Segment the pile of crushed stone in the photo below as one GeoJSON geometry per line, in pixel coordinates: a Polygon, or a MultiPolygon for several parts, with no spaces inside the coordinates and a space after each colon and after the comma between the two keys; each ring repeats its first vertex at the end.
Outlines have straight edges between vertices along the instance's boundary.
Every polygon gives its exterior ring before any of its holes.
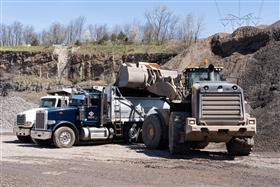
{"type": "Polygon", "coordinates": [[[32,108],[38,107],[38,104],[36,104],[29,102],[25,101],[23,98],[15,96],[8,96],[6,97],[0,97],[0,104],[1,108],[0,115],[0,128],[5,129],[12,128],[16,122],[16,115],[19,113],[32,108]]]}
{"type": "Polygon", "coordinates": [[[225,78],[236,78],[237,82],[244,90],[245,98],[249,103],[253,110],[250,114],[257,118],[257,134],[255,137],[255,143],[254,150],[259,151],[280,151],[280,121],[280,52],[280,21],[275,23],[262,29],[251,27],[243,27],[239,28],[231,34],[221,33],[216,34],[204,40],[199,41],[183,52],[165,64],[164,66],[170,69],[175,69],[182,72],[187,66],[200,66],[205,58],[215,65],[224,67],[223,73],[225,78]]]}

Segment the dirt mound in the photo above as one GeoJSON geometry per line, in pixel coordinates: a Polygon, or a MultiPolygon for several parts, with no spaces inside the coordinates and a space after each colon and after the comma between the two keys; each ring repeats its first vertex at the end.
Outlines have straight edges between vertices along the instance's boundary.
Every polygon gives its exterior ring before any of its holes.
{"type": "Polygon", "coordinates": [[[243,27],[238,29],[231,34],[226,35],[217,34],[195,44],[185,51],[164,65],[170,68],[174,68],[181,71],[191,64],[197,66],[201,64],[203,58],[208,58],[215,65],[224,67],[224,74],[226,78],[234,77],[238,80],[238,84],[244,89],[245,98],[250,104],[253,110],[252,115],[257,117],[257,134],[255,140],[256,145],[255,149],[259,151],[280,151],[279,143],[280,141],[280,130],[278,126],[280,118],[280,63],[280,21],[279,21],[263,29],[252,27],[243,27]]]}
{"type": "Polygon", "coordinates": [[[21,98],[22,97],[14,96],[10,96],[6,97],[0,97],[1,112],[0,116],[0,128],[6,129],[8,128],[12,128],[14,125],[16,121],[16,115],[20,112],[33,108],[37,107],[39,105],[32,103],[28,102],[21,98]]]}

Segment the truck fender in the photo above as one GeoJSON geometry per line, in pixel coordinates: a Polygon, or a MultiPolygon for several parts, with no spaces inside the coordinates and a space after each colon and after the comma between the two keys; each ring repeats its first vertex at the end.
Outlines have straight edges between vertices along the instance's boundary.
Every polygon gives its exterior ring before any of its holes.
{"type": "Polygon", "coordinates": [[[60,127],[65,126],[66,126],[74,130],[76,137],[76,142],[80,141],[79,140],[79,132],[77,128],[72,122],[66,121],[60,121],[60,122],[56,124],[53,128],[53,132],[56,132],[54,131],[60,127]]]}

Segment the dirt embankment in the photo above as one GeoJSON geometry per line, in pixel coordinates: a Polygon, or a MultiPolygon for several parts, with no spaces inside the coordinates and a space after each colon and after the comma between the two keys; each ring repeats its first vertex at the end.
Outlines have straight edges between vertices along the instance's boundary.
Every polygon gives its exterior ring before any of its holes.
{"type": "Polygon", "coordinates": [[[226,78],[237,80],[239,85],[244,89],[245,97],[253,109],[252,115],[257,117],[257,134],[255,140],[256,150],[280,151],[279,142],[280,144],[280,130],[279,126],[280,116],[280,76],[279,72],[280,66],[280,22],[277,22],[263,29],[259,29],[254,27],[243,27],[238,29],[231,34],[220,33],[198,42],[182,53],[180,54],[164,65],[165,67],[175,69],[182,71],[185,67],[193,65],[196,66],[202,65],[204,59],[206,58],[215,65],[224,67],[223,73],[226,78]]]}

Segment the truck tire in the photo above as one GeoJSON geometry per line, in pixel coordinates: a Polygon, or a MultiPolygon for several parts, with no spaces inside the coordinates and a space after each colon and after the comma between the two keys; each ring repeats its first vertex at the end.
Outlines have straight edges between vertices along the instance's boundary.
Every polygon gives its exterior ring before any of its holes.
{"type": "Polygon", "coordinates": [[[19,136],[17,135],[18,140],[23,143],[31,143],[32,141],[31,142],[31,137],[29,136],[19,136]]]}
{"type": "Polygon", "coordinates": [[[36,139],[32,139],[32,141],[36,144],[40,146],[50,146],[52,142],[50,138],[50,140],[44,140],[36,139]]]}
{"type": "Polygon", "coordinates": [[[183,114],[179,112],[173,112],[175,113],[171,113],[169,127],[169,150],[172,155],[184,155],[188,153],[190,148],[190,144],[184,141],[186,140],[183,139],[181,140],[182,137],[184,137],[185,130],[184,129],[184,123],[185,115],[181,115],[183,114]],[[180,121],[176,122],[176,121],[174,118],[174,116],[180,116],[182,119],[182,121],[180,121]]]}
{"type": "Polygon", "coordinates": [[[253,138],[232,138],[227,144],[226,142],[226,147],[229,154],[235,156],[248,156],[252,150],[253,144],[254,146],[254,142],[253,138]]]}
{"type": "Polygon", "coordinates": [[[161,149],[166,147],[167,145],[167,143],[165,139],[164,138],[164,133],[166,129],[165,129],[166,127],[162,123],[158,115],[156,114],[152,114],[145,118],[142,129],[142,138],[144,143],[148,149],[161,149]]]}
{"type": "Polygon", "coordinates": [[[76,140],[76,137],[74,132],[71,128],[64,126],[63,127],[59,127],[54,133],[53,140],[55,146],[59,148],[69,148],[73,146],[76,140]]]}

